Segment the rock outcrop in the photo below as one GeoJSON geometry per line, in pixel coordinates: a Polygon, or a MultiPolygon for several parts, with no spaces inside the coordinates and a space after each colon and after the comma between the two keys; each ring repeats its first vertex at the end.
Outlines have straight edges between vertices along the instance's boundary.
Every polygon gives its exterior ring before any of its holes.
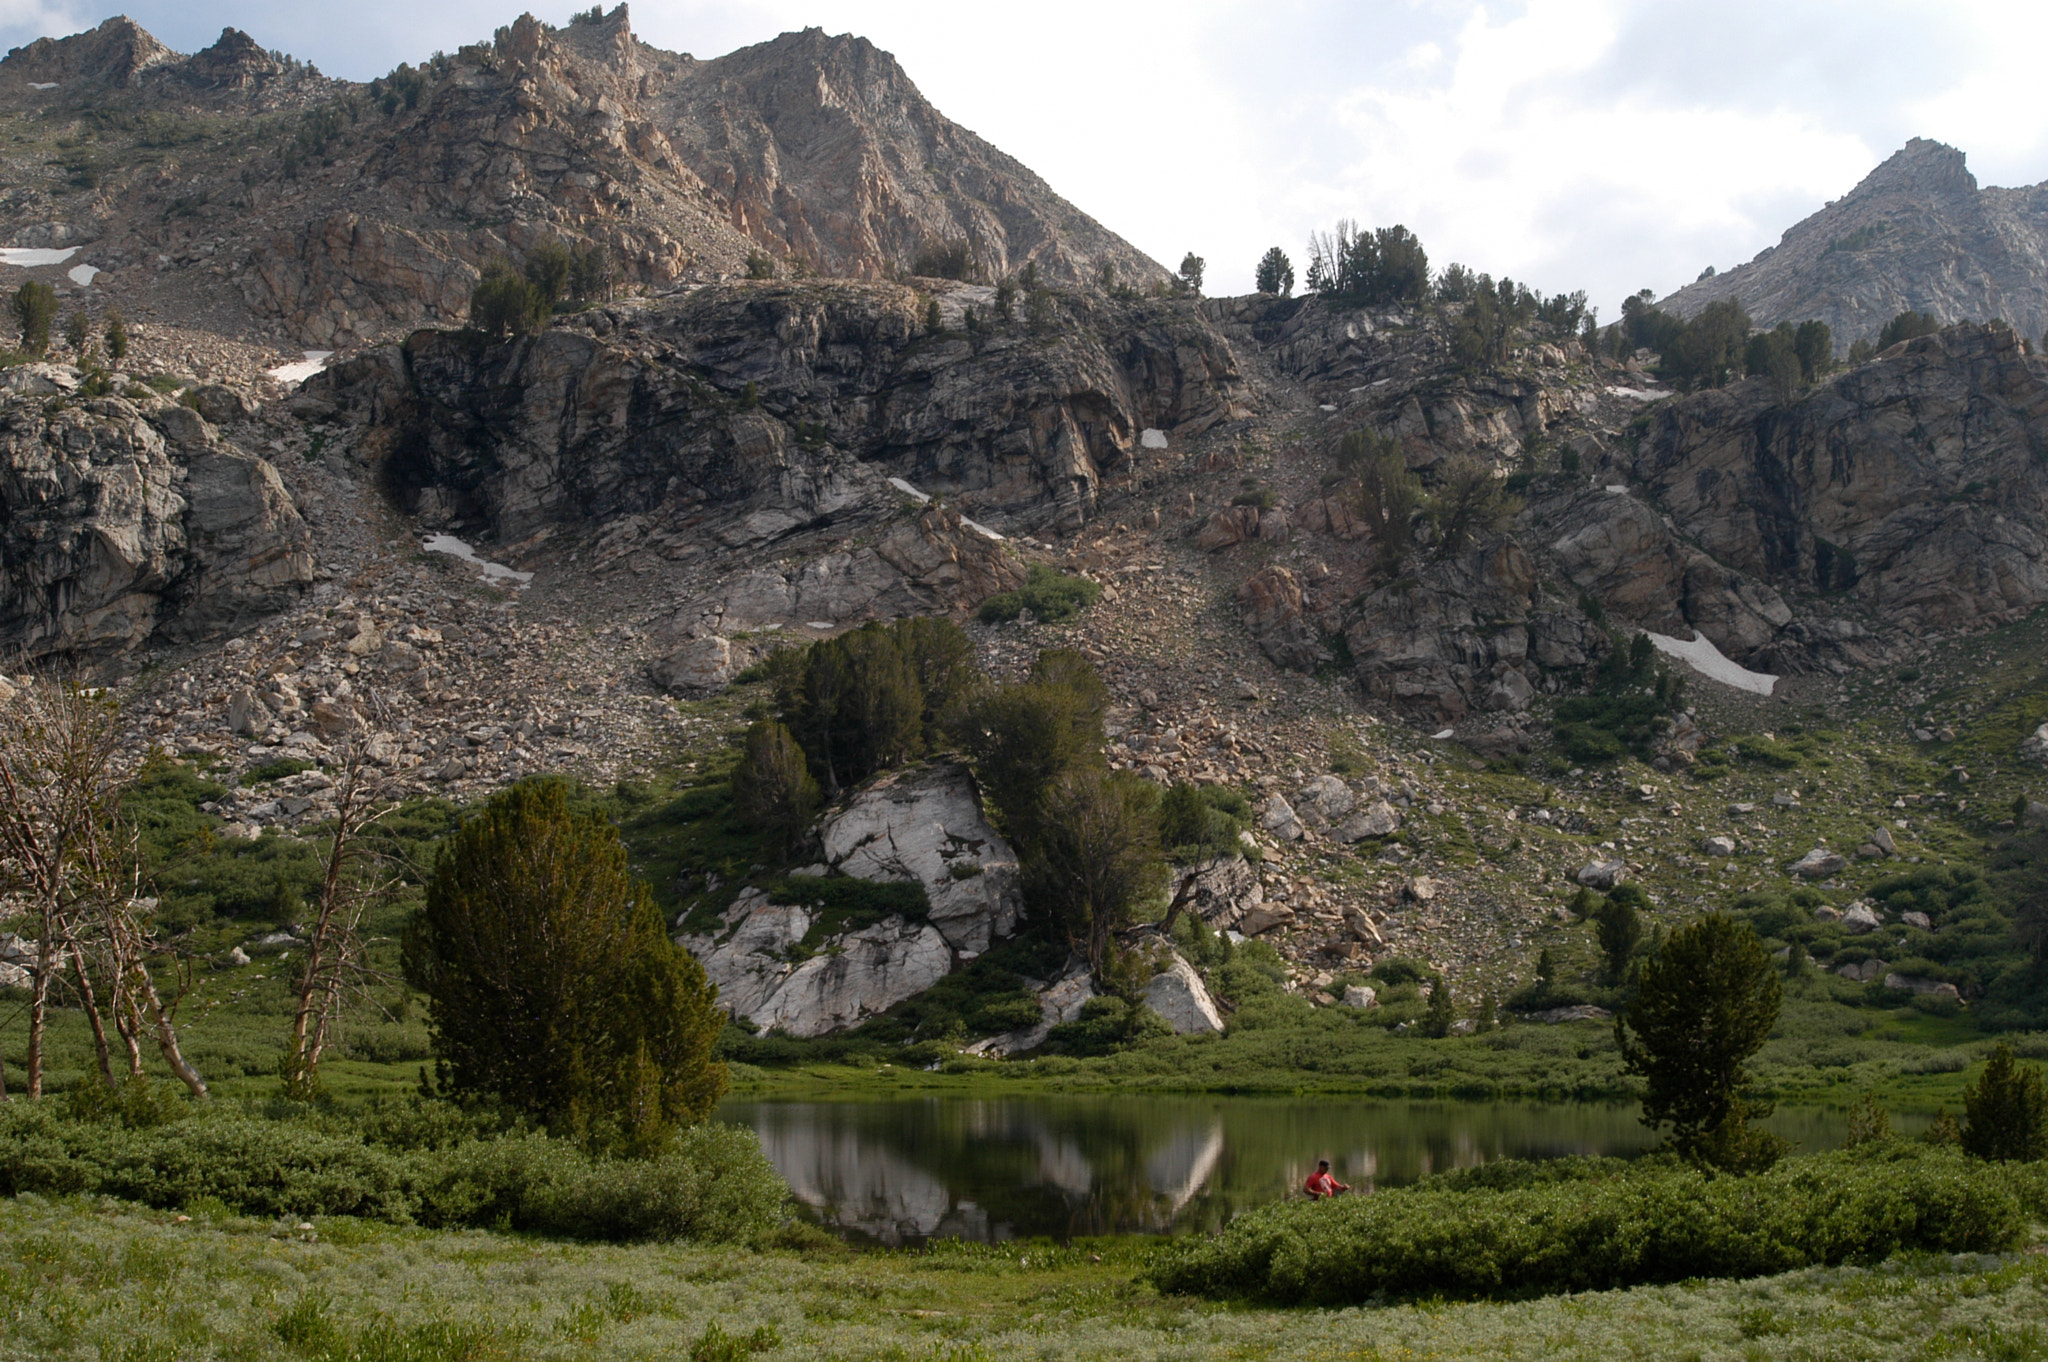
{"type": "Polygon", "coordinates": [[[199,414],[136,386],[127,397],[109,396],[45,406],[39,399],[0,402],[0,647],[19,662],[101,662],[153,642],[180,642],[221,637],[292,603],[313,578],[310,534],[272,466],[225,443],[199,414]]]}
{"type": "Polygon", "coordinates": [[[1236,593],[1241,615],[1249,633],[1276,666],[1310,672],[1334,659],[1330,651],[1324,646],[1306,613],[1309,604],[1297,576],[1284,566],[1270,565],[1246,580],[1236,593]]]}
{"type": "Polygon", "coordinates": [[[813,938],[820,911],[810,906],[771,903],[765,890],[745,889],[727,911],[721,931],[680,939],[702,963],[729,1014],[796,1036],[815,1036],[853,1026],[924,990],[1014,931],[1021,906],[1016,855],[984,819],[970,774],[954,762],[887,774],[866,786],[820,824],[818,836],[825,870],[859,879],[923,884],[930,908],[919,921],[896,915],[854,930],[813,938]]]}
{"type": "Polygon", "coordinates": [[[1700,280],[1665,299],[1663,306],[1685,317],[1724,297],[1738,299],[1760,328],[1814,318],[1829,324],[1839,354],[1857,340],[1875,341],[1884,325],[1907,308],[1930,313],[1943,323],[2003,317],[2031,337],[2048,328],[2048,183],[2022,188],[1979,188],[1961,150],[1915,137],[1844,196],[1787,230],[1780,241],[1745,264],[1700,280]]]}
{"type": "Polygon", "coordinates": [[[1101,484],[1139,468],[1147,428],[1194,434],[1243,414],[1243,388],[1230,347],[1189,304],[1069,298],[1069,325],[1045,338],[1020,325],[926,337],[916,294],[905,287],[844,282],[709,287],[664,306],[594,311],[533,339],[495,345],[462,333],[426,332],[327,369],[294,398],[298,411],[355,426],[354,442],[402,508],[428,527],[508,543],[566,526],[754,555],[738,572],[705,583],[679,604],[667,635],[678,643],[774,624],[834,624],[959,608],[1021,583],[1025,569],[995,528],[1078,527],[1094,513],[1101,484]]]}
{"type": "MultiPolygon", "coordinates": [[[[1759,638],[1782,613],[1774,595],[1843,598],[1862,605],[1879,627],[1917,631],[1981,628],[2010,621],[2048,600],[2048,510],[2048,362],[2026,355],[2011,328],[1994,324],[1953,327],[1828,380],[1787,405],[1758,380],[1672,402],[1654,413],[1633,465],[1634,477],[1728,581],[1719,613],[1686,609],[1687,619],[1732,658],[1770,660],[1759,638]]],[[[1659,567],[1659,580],[1689,604],[1692,581],[1713,567],[1699,563],[1678,579],[1659,567]]]]}
{"type": "Polygon", "coordinates": [[[802,954],[816,913],[809,907],[771,904],[762,890],[744,891],[726,914],[726,930],[712,937],[684,937],[681,942],[702,962],[709,980],[719,988],[719,1002],[732,1017],[744,1017],[761,1028],[806,1038],[853,1026],[934,985],[953,969],[953,953],[937,927],[896,917],[830,938],[816,952],[794,963],[791,957],[802,954]]]}
{"type": "Polygon", "coordinates": [[[833,872],[871,881],[916,881],[924,886],[930,905],[927,916],[961,960],[970,959],[1014,932],[1022,906],[1017,855],[985,819],[971,773],[955,762],[935,762],[925,767],[889,773],[864,786],[843,809],[826,817],[818,829],[822,856],[833,872]]]}

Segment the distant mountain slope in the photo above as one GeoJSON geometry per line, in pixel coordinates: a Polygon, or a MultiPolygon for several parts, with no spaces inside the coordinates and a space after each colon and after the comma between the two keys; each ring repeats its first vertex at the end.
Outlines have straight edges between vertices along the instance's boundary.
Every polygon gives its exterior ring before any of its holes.
{"type": "Polygon", "coordinates": [[[655,287],[732,277],[759,251],[785,273],[876,279],[906,275],[932,244],[964,246],[970,270],[992,280],[1033,262],[1049,284],[1090,284],[1105,264],[1139,287],[1169,279],[1167,271],[1054,193],[1036,174],[935,110],[891,56],[861,38],[806,29],[708,61],[641,45],[623,7],[555,29],[525,14],[486,41],[367,86],[330,79],[232,29],[203,54],[180,56],[122,17],[85,33],[17,48],[0,63],[0,105],[47,140],[15,148],[3,169],[5,244],[96,243],[79,257],[186,314],[240,300],[259,331],[272,324],[302,344],[342,345],[422,322],[460,320],[482,261],[553,237],[608,246],[627,283],[655,287]],[[191,270],[190,298],[169,286],[191,270]],[[199,273],[231,279],[226,292],[199,273]]]}
{"type": "Polygon", "coordinates": [[[1858,339],[1874,339],[1885,323],[1904,309],[1930,312],[1942,323],[2000,318],[2035,340],[2048,328],[2048,183],[2018,189],[1979,188],[1960,150],[1917,137],[1878,167],[1847,195],[1800,222],[1750,262],[1683,288],[1664,300],[1663,307],[1689,317],[1718,299],[1737,298],[1760,326],[1817,318],[1830,325],[1839,352],[1858,339]]]}

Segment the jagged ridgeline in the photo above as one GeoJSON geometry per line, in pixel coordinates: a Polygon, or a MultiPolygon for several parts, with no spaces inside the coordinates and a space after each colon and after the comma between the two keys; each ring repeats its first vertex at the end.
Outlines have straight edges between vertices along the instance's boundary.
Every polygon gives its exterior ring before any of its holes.
{"type": "Polygon", "coordinates": [[[934,110],[892,58],[863,39],[808,29],[708,60],[649,47],[633,36],[624,5],[555,29],[526,14],[490,38],[361,84],[330,78],[231,29],[204,53],[181,57],[123,17],[71,38],[38,40],[0,61],[0,100],[79,122],[63,167],[19,185],[9,208],[17,245],[61,245],[88,235],[70,194],[89,188],[105,267],[154,259],[195,234],[253,320],[309,346],[366,340],[395,327],[462,320],[482,271],[498,255],[521,257],[549,238],[603,251],[625,288],[763,275],[889,279],[921,271],[993,283],[1031,265],[1046,286],[1070,286],[1108,274],[1141,290],[1170,283],[1169,272],[1097,224],[1026,168],[934,110]],[[167,158],[180,167],[175,189],[155,173],[167,158]]]}

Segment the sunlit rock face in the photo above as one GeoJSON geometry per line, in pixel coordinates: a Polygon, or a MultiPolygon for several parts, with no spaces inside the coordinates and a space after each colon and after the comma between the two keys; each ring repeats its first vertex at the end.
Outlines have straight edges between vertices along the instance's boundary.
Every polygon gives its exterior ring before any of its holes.
{"type": "Polygon", "coordinates": [[[760,1027],[806,1038],[853,1026],[920,992],[1015,930],[1021,909],[1016,854],[985,820],[971,775],[957,763],[939,762],[882,776],[859,790],[820,825],[825,870],[859,879],[920,883],[931,907],[920,921],[894,915],[866,927],[811,941],[817,915],[809,906],[771,904],[761,890],[745,890],[726,913],[724,931],[681,939],[719,987],[722,1006],[760,1027]]]}
{"type": "MultiPolygon", "coordinates": [[[[225,442],[203,416],[139,386],[83,403],[52,402],[32,384],[40,375],[17,373],[16,391],[0,393],[0,660],[93,664],[133,652],[147,644],[219,638],[295,603],[314,576],[310,533],[272,465],[225,442]]],[[[77,374],[63,366],[43,365],[50,385],[76,384],[77,374]]]]}

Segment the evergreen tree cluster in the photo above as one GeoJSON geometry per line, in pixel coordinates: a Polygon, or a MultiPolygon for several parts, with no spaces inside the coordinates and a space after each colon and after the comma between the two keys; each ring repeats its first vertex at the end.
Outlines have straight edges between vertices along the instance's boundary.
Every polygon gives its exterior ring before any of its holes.
{"type": "Polygon", "coordinates": [[[1339,220],[1332,232],[1310,234],[1307,286],[1322,297],[1353,306],[1424,302],[1430,294],[1431,278],[1426,251],[1417,237],[1401,224],[1367,231],[1348,220],[1339,220]]]}
{"type": "Polygon", "coordinates": [[[558,241],[547,241],[533,249],[519,268],[502,255],[487,262],[470,301],[470,327],[494,339],[531,335],[544,330],[556,312],[610,299],[614,285],[611,258],[603,246],[593,243],[579,250],[558,241]]]}

